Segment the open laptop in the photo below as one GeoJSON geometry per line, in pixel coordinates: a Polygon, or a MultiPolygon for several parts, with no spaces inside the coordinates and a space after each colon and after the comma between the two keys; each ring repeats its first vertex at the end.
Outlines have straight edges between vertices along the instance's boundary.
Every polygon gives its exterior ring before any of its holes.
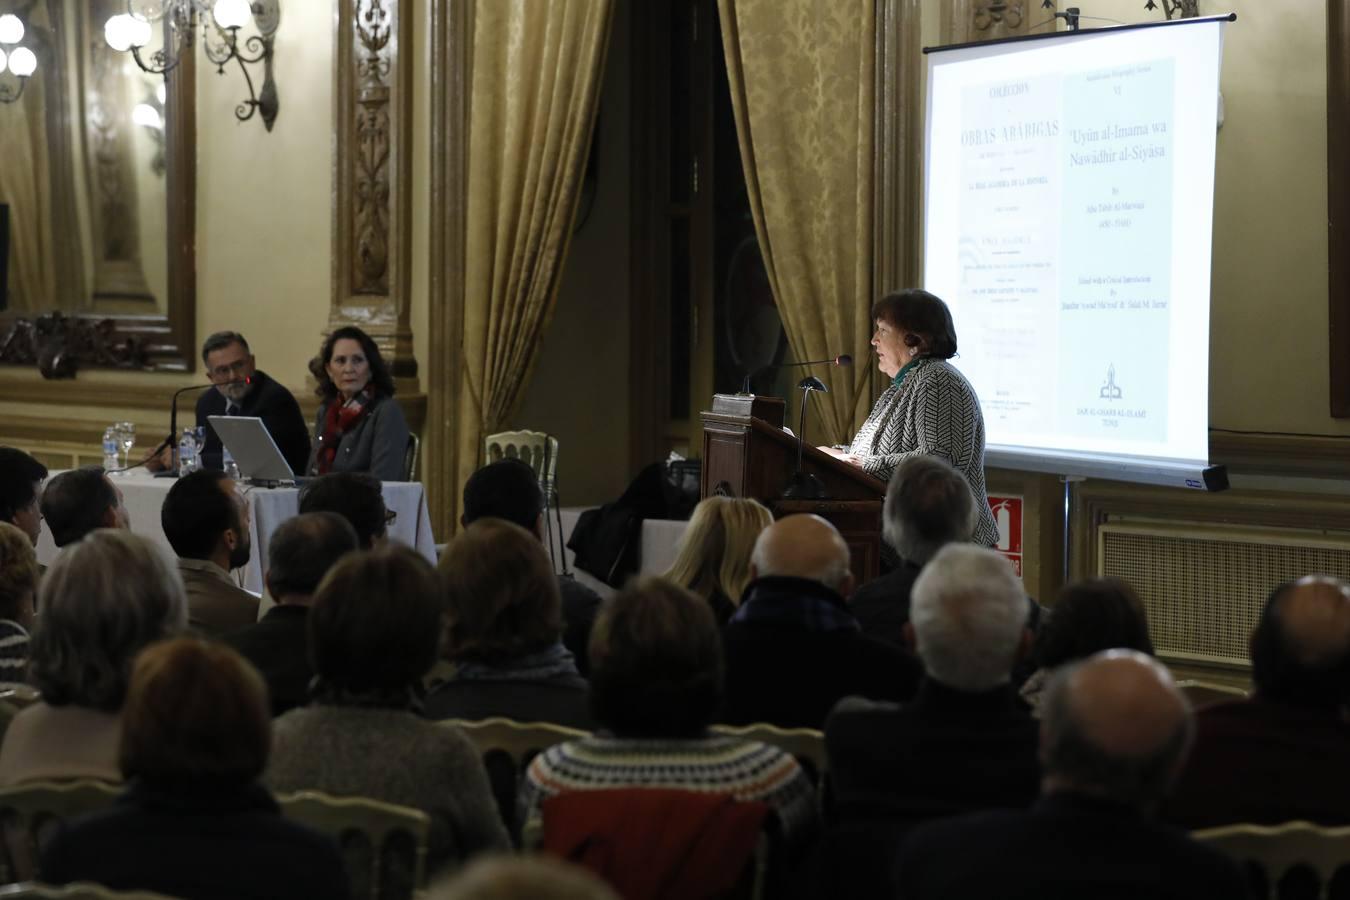
{"type": "Polygon", "coordinates": [[[279,484],[292,484],[298,482],[295,475],[260,418],[254,417],[212,415],[208,420],[237,465],[242,477],[254,483],[279,484]]]}

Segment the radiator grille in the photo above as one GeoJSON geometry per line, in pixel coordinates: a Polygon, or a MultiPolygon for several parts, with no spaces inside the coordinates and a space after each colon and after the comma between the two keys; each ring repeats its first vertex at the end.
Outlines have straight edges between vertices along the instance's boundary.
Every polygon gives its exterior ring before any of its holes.
{"type": "Polygon", "coordinates": [[[1326,574],[1350,580],[1350,538],[1336,540],[1320,532],[1226,529],[1209,524],[1190,525],[1171,522],[1164,525],[1106,524],[1099,528],[1098,574],[1121,577],[1136,587],[1147,610],[1152,639],[1159,656],[1179,660],[1249,667],[1248,638],[1270,591],[1276,584],[1308,574],[1326,574]]]}

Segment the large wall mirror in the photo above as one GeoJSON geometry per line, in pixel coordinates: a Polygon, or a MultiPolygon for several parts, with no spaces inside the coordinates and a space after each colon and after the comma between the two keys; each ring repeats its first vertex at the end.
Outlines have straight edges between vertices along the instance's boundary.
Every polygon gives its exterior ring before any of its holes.
{"type": "Polygon", "coordinates": [[[0,203],[8,207],[7,289],[0,297],[0,363],[39,365],[45,375],[59,377],[88,366],[191,370],[195,332],[195,133],[193,53],[188,52],[166,77],[142,72],[130,54],[112,51],[103,35],[108,17],[126,11],[126,0],[0,0],[0,14],[13,11],[25,24],[24,43],[38,56],[38,67],[16,102],[0,104],[0,203]]]}

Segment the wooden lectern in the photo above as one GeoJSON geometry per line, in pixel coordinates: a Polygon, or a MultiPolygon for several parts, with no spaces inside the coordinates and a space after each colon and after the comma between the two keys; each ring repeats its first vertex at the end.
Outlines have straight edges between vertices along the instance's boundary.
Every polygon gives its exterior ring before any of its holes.
{"type": "Polygon", "coordinates": [[[756,499],[768,506],[776,517],[796,513],[814,513],[834,523],[850,547],[853,571],[860,584],[879,575],[882,510],[886,483],[807,444],[802,455],[802,471],[816,475],[824,483],[828,499],[810,500],[784,499],[782,495],[795,471],[798,448],[797,439],[782,430],[786,403],[780,398],[718,394],[713,397],[713,408],[701,414],[703,426],[701,498],[719,494],[756,499]]]}

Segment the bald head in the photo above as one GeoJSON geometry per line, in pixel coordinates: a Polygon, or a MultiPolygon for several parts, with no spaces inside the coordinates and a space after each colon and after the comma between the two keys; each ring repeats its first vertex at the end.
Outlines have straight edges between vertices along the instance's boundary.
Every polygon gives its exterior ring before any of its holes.
{"type": "Polygon", "coordinates": [[[1251,650],[1254,684],[1263,699],[1297,706],[1336,709],[1350,701],[1350,587],[1340,580],[1324,576],[1308,576],[1280,586],[1271,593],[1252,639],[1251,650]]]}
{"type": "Polygon", "coordinates": [[[1151,810],[1165,794],[1188,749],[1192,730],[1192,716],[1189,705],[1166,670],[1152,658],[1134,651],[1112,650],[1094,655],[1080,664],[1060,669],[1051,683],[1042,720],[1041,751],[1047,790],[1072,790],[1102,795],[1129,805],[1151,810]]]}
{"type": "Polygon", "coordinates": [[[850,553],[847,545],[833,525],[819,516],[798,514],[777,520],[759,535],[752,554],[751,571],[754,578],[773,576],[797,577],[819,582],[846,597],[852,592],[854,581],[850,568],[850,553]]]}

